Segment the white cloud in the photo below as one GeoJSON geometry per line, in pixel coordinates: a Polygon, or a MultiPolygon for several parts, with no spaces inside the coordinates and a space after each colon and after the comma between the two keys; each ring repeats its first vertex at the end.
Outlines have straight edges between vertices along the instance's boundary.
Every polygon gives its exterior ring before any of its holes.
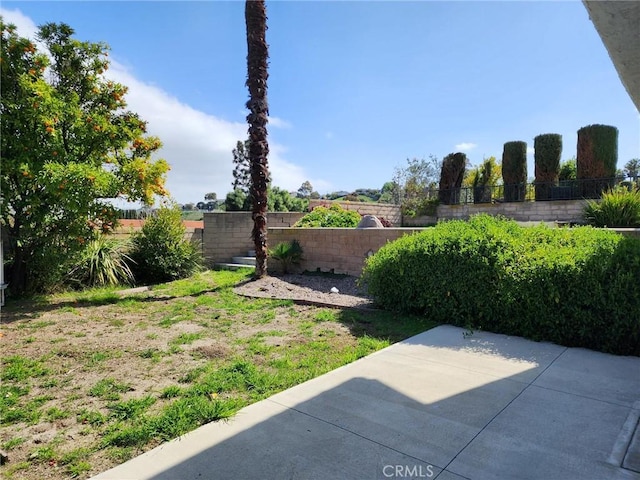
{"type": "MultiPolygon", "coordinates": [[[[114,62],[108,73],[110,78],[130,87],[127,96],[128,108],[140,114],[141,118],[148,122],[148,133],[160,137],[164,145],[159,155],[170,163],[172,169],[168,176],[167,186],[173,197],[180,203],[200,201],[206,192],[217,192],[219,198],[223,198],[231,188],[232,176],[232,151],[237,141],[246,138],[247,124],[232,122],[201,112],[185,104],[157,87],[141,82],[134,77],[121,65],[114,62]]],[[[296,190],[308,178],[303,168],[286,160],[282,154],[287,150],[284,146],[270,142],[269,165],[274,185],[289,190],[296,190]]],[[[275,122],[286,128],[287,123],[277,118],[275,122]]],[[[269,121],[273,123],[274,116],[269,121]]]]}
{"type": "Polygon", "coordinates": [[[31,39],[35,39],[38,28],[36,24],[28,17],[23,14],[18,9],[12,10],[0,7],[0,14],[3,18],[4,24],[13,24],[17,27],[17,31],[20,36],[31,39]]]}
{"type": "MultiPolygon", "coordinates": [[[[130,88],[125,98],[128,104],[127,108],[139,114],[142,119],[148,122],[148,133],[160,137],[164,147],[158,152],[158,158],[163,158],[172,166],[167,178],[167,187],[173,198],[180,203],[201,201],[207,192],[216,192],[222,199],[231,188],[232,176],[232,151],[238,141],[246,138],[247,127],[245,123],[232,122],[215,116],[206,114],[180,101],[174,96],[153,85],[138,80],[123,64],[112,61],[106,76],[130,88]]],[[[296,190],[308,177],[302,167],[286,160],[283,156],[286,147],[270,142],[269,162],[274,185],[290,190],[296,190]]],[[[17,10],[0,9],[5,22],[15,24],[20,35],[33,38],[37,29],[33,21],[17,10]]],[[[291,128],[290,122],[272,116],[269,123],[275,128],[291,128]]],[[[317,184],[325,183],[318,179],[317,184]]]]}
{"type": "Polygon", "coordinates": [[[268,122],[269,126],[271,126],[275,128],[288,129],[292,128],[292,127],[291,123],[278,117],[270,116],[268,122]]]}
{"type": "Polygon", "coordinates": [[[477,144],[468,142],[464,142],[459,144],[455,145],[455,149],[458,151],[468,151],[472,150],[477,147],[477,144]]]}

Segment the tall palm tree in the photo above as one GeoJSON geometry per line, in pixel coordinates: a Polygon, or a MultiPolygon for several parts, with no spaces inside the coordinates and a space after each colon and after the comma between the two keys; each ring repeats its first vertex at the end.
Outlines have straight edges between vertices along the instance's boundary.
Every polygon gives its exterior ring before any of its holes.
{"type": "Polygon", "coordinates": [[[246,30],[248,51],[247,56],[247,65],[248,69],[246,85],[249,91],[250,97],[246,104],[250,112],[247,117],[250,144],[249,153],[251,181],[250,192],[252,199],[252,213],[254,224],[252,236],[255,245],[256,257],[256,266],[255,277],[260,278],[267,275],[267,189],[269,178],[267,157],[269,152],[267,137],[268,108],[267,95],[268,63],[268,47],[265,37],[267,26],[266,6],[264,0],[246,0],[245,7],[246,30]]]}

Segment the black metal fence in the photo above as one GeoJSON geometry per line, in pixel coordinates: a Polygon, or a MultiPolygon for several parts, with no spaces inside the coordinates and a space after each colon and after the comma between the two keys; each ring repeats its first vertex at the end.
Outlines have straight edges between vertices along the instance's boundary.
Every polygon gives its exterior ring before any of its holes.
{"type": "Polygon", "coordinates": [[[450,205],[461,204],[471,204],[536,201],[572,200],[579,199],[596,199],[601,197],[603,191],[621,184],[632,184],[628,181],[625,182],[622,177],[602,179],[585,179],[543,183],[539,182],[505,185],[491,185],[431,191],[429,193],[439,200],[440,204],[450,205]]]}

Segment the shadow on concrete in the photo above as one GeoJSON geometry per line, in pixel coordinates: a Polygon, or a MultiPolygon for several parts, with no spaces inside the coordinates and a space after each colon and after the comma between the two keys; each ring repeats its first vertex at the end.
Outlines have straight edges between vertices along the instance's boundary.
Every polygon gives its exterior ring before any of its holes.
{"type": "Polygon", "coordinates": [[[239,412],[230,422],[207,425],[167,444],[132,461],[127,470],[115,469],[113,478],[146,478],[156,480],[211,478],[330,479],[439,478],[443,480],[516,478],[521,479],[573,478],[590,479],[627,479],[639,477],[610,463],[610,454],[629,411],[628,407],[553,388],[538,387],[536,383],[567,350],[561,347],[488,334],[469,341],[460,341],[449,326],[407,340],[329,374],[283,392],[239,412]]]}

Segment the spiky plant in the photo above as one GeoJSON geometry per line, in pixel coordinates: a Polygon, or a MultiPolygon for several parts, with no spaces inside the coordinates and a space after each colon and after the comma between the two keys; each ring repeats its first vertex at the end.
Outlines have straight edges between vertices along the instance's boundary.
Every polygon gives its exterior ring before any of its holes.
{"type": "Polygon", "coordinates": [[[289,273],[292,266],[300,263],[303,259],[303,250],[298,240],[295,239],[289,242],[279,242],[274,248],[269,250],[269,255],[281,263],[284,273],[289,273]]]}
{"type": "Polygon", "coordinates": [[[247,77],[246,84],[248,88],[250,97],[246,104],[249,111],[247,118],[249,125],[248,131],[250,144],[249,149],[251,180],[250,192],[252,197],[252,213],[254,224],[252,233],[256,254],[256,263],[255,278],[267,276],[267,191],[269,179],[268,164],[268,159],[269,148],[267,138],[268,109],[267,94],[268,64],[268,45],[266,41],[267,20],[265,0],[246,0],[245,5],[245,18],[248,53],[247,54],[247,77]]]}
{"type": "Polygon", "coordinates": [[[88,242],[86,246],[67,275],[67,283],[77,287],[90,287],[113,286],[124,284],[128,285],[134,283],[134,277],[129,265],[132,261],[127,252],[130,246],[129,242],[102,234],[96,234],[95,238],[88,242]]]}
{"type": "Polygon", "coordinates": [[[610,190],[604,192],[600,201],[591,200],[587,201],[584,212],[585,220],[591,225],[598,227],[640,227],[640,190],[619,186],[610,190]]]}

